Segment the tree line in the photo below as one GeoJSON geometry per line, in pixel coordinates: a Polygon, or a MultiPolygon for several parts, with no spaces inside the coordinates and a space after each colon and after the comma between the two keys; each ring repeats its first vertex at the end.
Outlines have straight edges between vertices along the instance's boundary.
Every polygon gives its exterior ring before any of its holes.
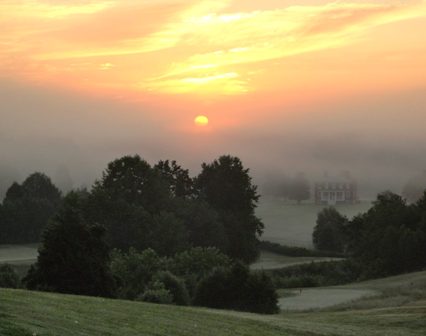
{"type": "Polygon", "coordinates": [[[68,193],[64,198],[46,175],[36,173],[27,178],[21,185],[14,183],[7,192],[0,210],[1,243],[24,243],[41,241],[37,263],[32,266],[24,281],[28,288],[78,294],[119,297],[164,303],[181,301],[172,296],[177,287],[188,291],[189,302],[207,306],[274,313],[277,309],[276,293],[269,279],[263,275],[255,275],[249,272],[247,264],[255,260],[259,252],[259,238],[263,230],[263,225],[254,212],[259,196],[247,169],[237,157],[222,156],[208,164],[203,163],[201,173],[194,178],[174,161],[161,161],[153,166],[137,156],[126,156],[109,163],[101,178],[95,182],[91,190],[78,190],[68,193]],[[207,263],[208,272],[191,271],[192,264],[185,264],[190,269],[178,270],[170,266],[184,252],[202,249],[193,262],[207,263]],[[206,256],[212,247],[222,263],[211,266],[206,256]],[[266,298],[253,301],[256,292],[269,292],[266,298]],[[132,280],[134,267],[143,267],[136,281],[132,280]],[[235,287],[235,296],[229,296],[229,283],[235,287]],[[143,263],[153,262],[151,269],[143,263]],[[227,257],[232,263],[222,262],[227,257]],[[214,277],[215,281],[208,281],[209,277],[214,277]]]}
{"type": "Polygon", "coordinates": [[[313,234],[313,242],[315,247],[320,250],[327,251],[343,252],[348,256],[349,260],[358,271],[358,278],[371,278],[391,275],[413,271],[420,270],[426,267],[426,191],[417,202],[411,203],[399,195],[389,192],[379,194],[369,210],[350,219],[342,215],[334,208],[325,208],[318,215],[317,222],[313,234]]]}

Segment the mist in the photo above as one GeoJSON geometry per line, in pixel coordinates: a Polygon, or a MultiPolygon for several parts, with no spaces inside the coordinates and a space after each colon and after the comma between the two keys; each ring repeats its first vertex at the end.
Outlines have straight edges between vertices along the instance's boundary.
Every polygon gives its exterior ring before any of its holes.
{"type": "MultiPolygon", "coordinates": [[[[175,124],[177,115],[190,125],[197,112],[166,106],[137,102],[131,104],[117,97],[87,96],[77,92],[48,89],[42,86],[16,83],[0,81],[0,191],[2,195],[13,181],[22,181],[30,172],[39,171],[48,174],[60,188],[66,191],[74,187],[89,186],[99,177],[109,161],[127,154],[138,154],[152,164],[161,159],[175,159],[194,175],[198,173],[202,162],[209,162],[223,154],[231,154],[241,158],[246,167],[250,168],[255,183],[261,186],[267,179],[278,179],[284,175],[290,176],[300,171],[305,172],[312,183],[326,172],[335,176],[344,170],[350,171],[359,184],[360,198],[373,198],[378,191],[389,190],[400,193],[404,183],[426,167],[426,137],[423,127],[425,99],[424,90],[414,90],[388,95],[355,95],[329,101],[290,103],[284,101],[262,109],[242,104],[241,113],[231,118],[247,116],[238,123],[203,133],[190,131],[175,124]]],[[[214,111],[214,106],[211,110],[211,122],[214,126],[216,115],[226,116],[226,111],[214,111]]]]}

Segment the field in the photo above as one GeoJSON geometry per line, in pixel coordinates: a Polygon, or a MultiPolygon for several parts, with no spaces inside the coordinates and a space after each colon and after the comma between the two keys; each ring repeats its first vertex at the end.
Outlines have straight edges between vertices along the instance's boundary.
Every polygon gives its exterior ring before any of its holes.
{"type": "Polygon", "coordinates": [[[291,266],[297,265],[314,262],[327,261],[336,260],[340,260],[339,258],[319,257],[291,257],[277,254],[270,252],[265,251],[261,251],[259,259],[249,267],[254,270],[267,270],[283,268],[291,266]]]}
{"type": "Polygon", "coordinates": [[[0,263],[21,264],[32,264],[36,260],[38,252],[37,251],[37,244],[31,244],[29,245],[0,245],[0,263]]]}
{"type": "MultiPolygon", "coordinates": [[[[261,197],[256,213],[259,218],[261,218],[265,225],[265,229],[261,240],[265,240],[291,246],[312,247],[312,234],[315,224],[318,212],[322,211],[323,207],[313,204],[305,204],[297,205],[277,198],[265,197],[261,197]]],[[[350,218],[369,209],[372,203],[368,201],[353,205],[340,205],[336,206],[337,210],[350,218]]]]}
{"type": "Polygon", "coordinates": [[[378,307],[373,303],[377,298],[368,298],[349,303],[355,307],[345,305],[324,310],[301,313],[295,312],[283,312],[278,315],[262,315],[197,308],[188,308],[117,300],[15,290],[0,289],[0,336],[24,336],[37,335],[41,336],[68,335],[109,335],[113,336],[148,335],[164,336],[169,335],[213,335],[217,336],[234,335],[309,336],[390,335],[424,336],[426,332],[426,298],[424,289],[426,277],[426,272],[412,274],[362,283],[342,287],[377,290],[378,295],[387,295],[386,299],[378,307]],[[406,302],[397,304],[394,298],[401,294],[402,288],[407,288],[406,302]],[[394,294],[385,293],[392,289],[394,294]]]}

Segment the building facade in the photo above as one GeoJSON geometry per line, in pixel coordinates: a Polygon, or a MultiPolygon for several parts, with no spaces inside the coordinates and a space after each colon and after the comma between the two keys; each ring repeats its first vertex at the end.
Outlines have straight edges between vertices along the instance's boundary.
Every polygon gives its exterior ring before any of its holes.
{"type": "Polygon", "coordinates": [[[325,205],[348,204],[353,204],[358,202],[357,184],[352,178],[348,176],[341,178],[337,178],[333,179],[326,176],[322,181],[315,183],[314,191],[315,203],[319,205],[325,205]]]}

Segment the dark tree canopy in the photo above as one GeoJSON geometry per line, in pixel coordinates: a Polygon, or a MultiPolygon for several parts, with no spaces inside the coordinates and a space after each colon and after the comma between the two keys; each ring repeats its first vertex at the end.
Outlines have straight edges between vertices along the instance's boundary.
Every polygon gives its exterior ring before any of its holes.
{"type": "Polygon", "coordinates": [[[400,196],[389,192],[384,192],[378,196],[371,209],[350,221],[347,230],[348,251],[352,257],[362,265],[364,276],[371,277],[390,275],[408,271],[414,271],[426,266],[426,194],[416,203],[407,205],[405,200],[400,196]]]}
{"type": "Polygon", "coordinates": [[[250,262],[256,259],[258,252],[259,237],[262,233],[263,229],[263,224],[255,215],[254,211],[259,198],[256,186],[252,184],[252,180],[249,174],[249,170],[244,168],[240,158],[229,156],[223,156],[209,164],[203,163],[201,172],[196,179],[196,188],[199,194],[199,198],[205,201],[210,205],[218,212],[221,222],[223,223],[228,240],[228,247],[227,254],[234,258],[239,259],[245,262],[250,262]]]}
{"type": "Polygon", "coordinates": [[[41,233],[47,224],[48,220],[54,215],[59,207],[61,200],[61,193],[51,181],[49,177],[41,173],[33,173],[20,185],[14,182],[7,191],[3,204],[2,214],[0,217],[0,226],[2,233],[0,237],[2,243],[30,243],[39,242],[41,237],[41,233]]]}
{"type": "Polygon", "coordinates": [[[335,252],[343,252],[344,248],[345,240],[344,234],[345,229],[344,226],[347,221],[347,218],[343,216],[333,207],[325,208],[318,214],[316,225],[314,229],[313,236],[313,243],[316,249],[324,251],[335,252]]]}
{"type": "Polygon", "coordinates": [[[173,197],[178,197],[187,198],[193,196],[193,180],[189,176],[188,170],[184,169],[180,166],[174,161],[164,160],[166,161],[159,161],[154,167],[162,176],[167,183],[170,191],[173,197]]]}
{"type": "Polygon", "coordinates": [[[46,229],[43,235],[43,239],[36,264],[32,267],[24,281],[29,289],[36,289],[65,293],[98,296],[113,296],[114,283],[109,270],[109,249],[103,240],[104,230],[101,226],[86,223],[82,215],[82,208],[84,208],[85,197],[72,191],[65,199],[61,209],[46,229]]]}
{"type": "Polygon", "coordinates": [[[237,263],[230,268],[218,268],[200,282],[197,289],[194,300],[194,305],[204,306],[214,308],[229,309],[267,314],[275,313],[279,311],[277,294],[270,278],[263,273],[250,273],[249,269],[244,265],[237,263]]]}

